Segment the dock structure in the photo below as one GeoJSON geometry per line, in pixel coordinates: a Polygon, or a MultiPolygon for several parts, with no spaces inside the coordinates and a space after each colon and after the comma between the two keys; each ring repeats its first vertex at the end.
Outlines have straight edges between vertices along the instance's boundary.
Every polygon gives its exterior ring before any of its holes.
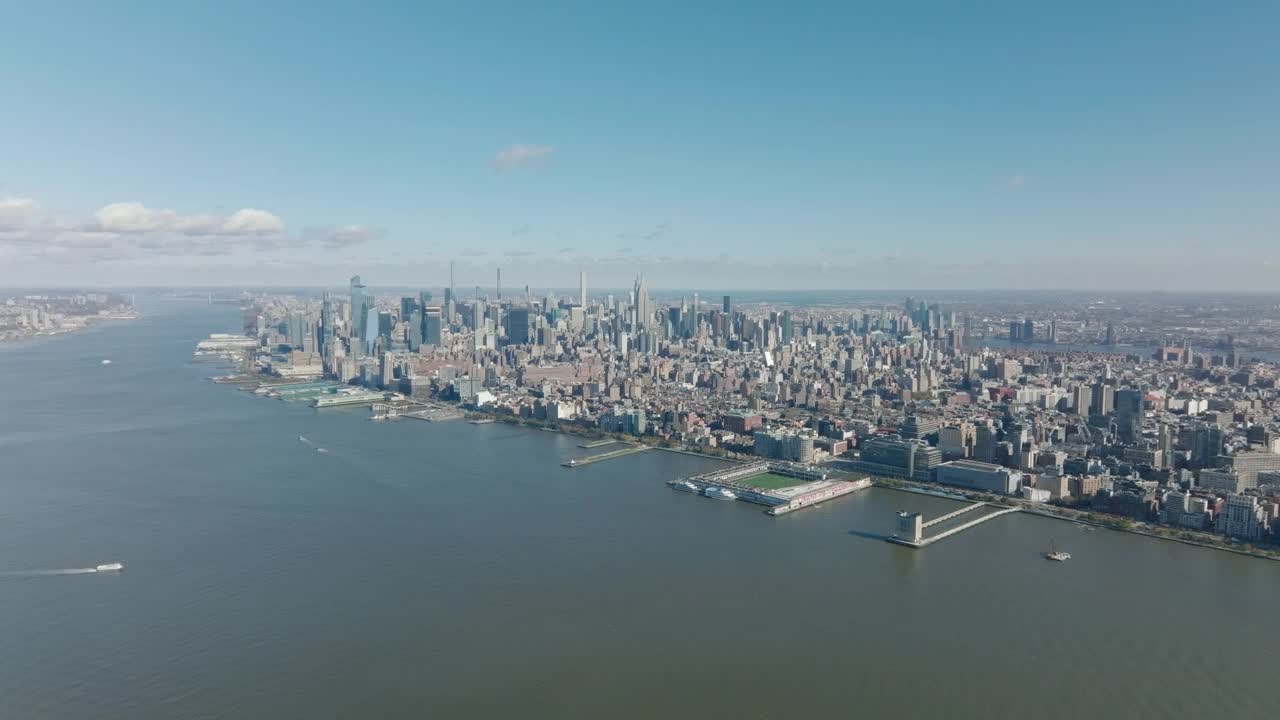
{"type": "Polygon", "coordinates": [[[341,406],[370,405],[385,400],[386,394],[382,392],[378,392],[358,390],[342,391],[337,393],[318,397],[313,400],[312,406],[318,408],[341,406]]]}
{"type": "Polygon", "coordinates": [[[621,449],[584,457],[571,459],[560,464],[564,467],[574,468],[597,462],[613,459],[631,454],[648,450],[650,446],[639,444],[641,445],[630,445],[621,449]]]}
{"type": "Polygon", "coordinates": [[[965,507],[953,512],[932,519],[922,523],[922,530],[946,521],[979,508],[986,506],[986,503],[980,502],[965,507]]]}
{"type": "Polygon", "coordinates": [[[710,490],[727,491],[735,499],[766,506],[766,515],[777,516],[822,503],[871,486],[873,481],[868,477],[853,481],[829,479],[824,471],[795,463],[759,461],[738,464],[667,483],[672,488],[704,495],[710,490]],[[766,474],[778,475],[797,479],[797,484],[784,487],[763,487],[751,484],[749,479],[766,474]]]}
{"type": "Polygon", "coordinates": [[[979,502],[925,522],[922,513],[909,513],[904,511],[898,512],[898,532],[885,539],[890,542],[918,549],[988,521],[999,516],[1018,511],[1017,507],[1004,507],[994,512],[982,516],[961,525],[931,536],[924,536],[924,530],[972,511],[990,505],[984,502],[979,502]]]}
{"type": "Polygon", "coordinates": [[[401,413],[400,417],[404,417],[433,422],[439,421],[462,419],[466,416],[462,411],[450,408],[443,408],[430,407],[401,413]]]}
{"type": "Polygon", "coordinates": [[[595,441],[591,441],[578,444],[578,447],[584,449],[591,449],[599,447],[603,447],[612,444],[617,443],[622,441],[611,439],[604,439],[595,441]]]}
{"type": "Polygon", "coordinates": [[[327,395],[335,394],[342,388],[341,384],[334,382],[318,382],[314,383],[303,383],[277,388],[266,393],[267,397],[289,400],[308,400],[327,395]]]}

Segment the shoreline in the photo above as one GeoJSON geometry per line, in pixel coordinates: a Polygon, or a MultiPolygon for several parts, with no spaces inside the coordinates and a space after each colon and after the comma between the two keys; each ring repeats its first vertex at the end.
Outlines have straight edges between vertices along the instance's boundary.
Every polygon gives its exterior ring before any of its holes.
{"type": "Polygon", "coordinates": [[[84,324],[72,327],[18,336],[0,336],[0,347],[9,346],[20,346],[24,344],[35,344],[43,341],[86,332],[100,327],[103,323],[113,321],[130,321],[140,319],[144,316],[138,314],[132,315],[86,316],[87,320],[84,324]]]}
{"type": "Polygon", "coordinates": [[[1038,516],[1070,522],[1152,538],[1180,543],[1186,545],[1231,553],[1248,557],[1280,562],[1280,558],[1274,555],[1225,546],[1197,540],[1175,537],[1136,528],[1123,528],[1085,519],[1072,518],[1037,509],[1020,508],[1021,511],[1038,516]]]}
{"type": "MultiPolygon", "coordinates": [[[[1015,505],[1009,505],[1001,507],[1016,507],[1019,511],[1037,516],[1162,540],[1177,542],[1186,545],[1227,552],[1248,557],[1280,562],[1280,556],[1221,545],[1199,540],[1176,537],[1137,528],[1118,527],[1104,522],[1068,516],[1034,507],[1015,505]]],[[[965,502],[976,502],[977,500],[959,495],[948,494],[943,491],[932,491],[920,486],[887,484],[879,479],[874,479],[874,487],[882,488],[965,502]]]]}
{"type": "MultiPolygon", "coordinates": [[[[1247,557],[1280,562],[1280,553],[1274,554],[1221,545],[1206,541],[1177,537],[1134,527],[1123,527],[1082,517],[1075,517],[1017,503],[1001,504],[1009,498],[984,494],[991,498],[969,497],[959,492],[953,493],[940,488],[935,489],[917,482],[910,482],[894,478],[885,478],[872,475],[873,487],[902,491],[961,502],[986,502],[1017,509],[1028,514],[1162,540],[1172,541],[1186,545],[1227,552],[1247,557]]],[[[644,437],[623,436],[611,433],[592,433],[586,428],[571,424],[546,424],[540,421],[476,410],[463,410],[463,417],[469,421],[479,418],[532,430],[557,433],[595,440],[611,440],[663,451],[732,463],[743,462],[743,458],[705,452],[691,446],[671,447],[645,441],[644,437]]],[[[1061,508],[1068,513],[1080,513],[1070,508],[1061,508]]],[[[838,468],[829,468],[835,472],[845,473],[838,468]]]]}

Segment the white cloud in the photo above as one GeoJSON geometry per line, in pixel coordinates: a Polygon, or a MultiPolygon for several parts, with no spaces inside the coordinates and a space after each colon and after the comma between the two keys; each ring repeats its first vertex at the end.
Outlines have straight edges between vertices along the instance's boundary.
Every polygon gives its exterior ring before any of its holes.
{"type": "Polygon", "coordinates": [[[15,230],[25,227],[30,220],[36,215],[40,207],[36,201],[28,198],[6,197],[0,197],[0,231],[9,230],[15,230]]]}
{"type": "Polygon", "coordinates": [[[223,222],[221,229],[221,234],[234,235],[265,235],[282,233],[286,230],[283,221],[272,213],[261,210],[248,208],[236,211],[223,222]]]}
{"type": "Polygon", "coordinates": [[[149,208],[139,202],[123,202],[106,205],[95,213],[90,229],[99,231],[126,234],[175,233],[191,236],[220,236],[237,237],[254,235],[258,236],[284,233],[285,226],[282,220],[270,212],[248,208],[239,210],[226,217],[210,215],[183,215],[173,210],[149,208]]]}
{"type": "Polygon", "coordinates": [[[516,143],[498,152],[493,159],[493,165],[500,170],[512,170],[539,162],[550,158],[555,152],[555,147],[537,144],[522,144],[516,143]]]}
{"type": "Polygon", "coordinates": [[[232,255],[245,250],[269,251],[314,245],[330,249],[346,247],[384,236],[383,230],[363,225],[342,225],[310,228],[301,233],[288,233],[284,222],[272,212],[246,207],[227,215],[203,214],[184,214],[170,209],[152,208],[140,202],[107,203],[86,220],[59,217],[44,211],[36,200],[3,196],[0,200],[0,256],[64,263],[137,260],[181,256],[203,257],[232,255]]]}

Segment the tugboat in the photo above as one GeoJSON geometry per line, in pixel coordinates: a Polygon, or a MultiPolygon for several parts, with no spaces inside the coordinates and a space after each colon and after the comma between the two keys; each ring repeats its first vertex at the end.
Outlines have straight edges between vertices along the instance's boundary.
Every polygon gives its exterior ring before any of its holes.
{"type": "Polygon", "coordinates": [[[1046,559],[1060,562],[1064,562],[1071,559],[1071,554],[1057,549],[1055,544],[1052,542],[1049,550],[1043,553],[1043,557],[1046,559]]]}

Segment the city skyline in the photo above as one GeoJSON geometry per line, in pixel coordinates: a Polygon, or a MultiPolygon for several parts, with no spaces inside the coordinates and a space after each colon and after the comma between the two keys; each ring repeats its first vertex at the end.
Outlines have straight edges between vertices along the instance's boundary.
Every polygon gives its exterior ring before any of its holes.
{"type": "Polygon", "coordinates": [[[738,7],[728,24],[721,13],[653,5],[642,12],[581,6],[568,26],[532,9],[508,8],[497,22],[456,10],[411,8],[356,17],[280,4],[243,16],[249,6],[190,8],[180,15],[83,7],[77,25],[39,6],[10,15],[1,74],[9,91],[0,133],[13,140],[0,156],[0,285],[295,285],[357,272],[396,284],[438,284],[455,259],[460,283],[473,284],[502,267],[514,285],[570,286],[580,270],[601,286],[623,287],[639,271],[668,286],[767,289],[844,288],[1266,289],[1276,266],[1275,123],[1280,107],[1269,81],[1280,65],[1266,49],[1280,9],[1259,2],[1221,11],[1166,7],[1162,13],[1089,4],[1064,12],[1013,6],[921,13],[833,6],[783,14],[738,7]]]}

